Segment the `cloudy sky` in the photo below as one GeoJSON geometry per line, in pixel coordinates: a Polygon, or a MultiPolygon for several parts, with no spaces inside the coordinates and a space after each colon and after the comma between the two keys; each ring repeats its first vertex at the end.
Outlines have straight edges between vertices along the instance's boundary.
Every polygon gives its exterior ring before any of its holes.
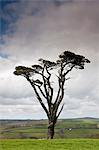
{"type": "Polygon", "coordinates": [[[87,117],[99,117],[99,0],[0,0],[0,65],[0,119],[39,119],[46,118],[46,115],[39,104],[36,99],[33,91],[31,87],[27,81],[22,77],[18,77],[13,75],[14,68],[18,65],[24,65],[28,66],[36,63],[38,59],[42,57],[46,59],[54,60],[58,58],[56,57],[65,50],[69,50],[78,54],[86,56],[92,62],[86,65],[84,70],[73,70],[70,75],[72,80],[69,80],[65,88],[65,96],[64,98],[65,106],[60,118],[87,117]]]}

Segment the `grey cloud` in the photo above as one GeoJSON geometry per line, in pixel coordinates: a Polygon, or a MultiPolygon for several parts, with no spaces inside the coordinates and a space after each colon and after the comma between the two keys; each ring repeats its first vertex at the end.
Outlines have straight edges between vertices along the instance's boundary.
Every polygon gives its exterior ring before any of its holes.
{"type": "Polygon", "coordinates": [[[64,111],[61,115],[61,117],[66,118],[67,116],[67,119],[69,115],[74,118],[74,117],[78,118],[76,117],[86,117],[86,113],[88,117],[92,116],[90,117],[96,117],[99,112],[98,105],[93,101],[89,101],[87,98],[87,97],[83,99],[78,99],[74,98],[70,99],[72,98],[68,99],[67,103],[64,108],[64,111]]]}
{"type": "Polygon", "coordinates": [[[9,55],[5,54],[7,53],[0,52],[0,57],[6,59],[7,59],[9,55]]]}
{"type": "MultiPolygon", "coordinates": [[[[15,27],[15,32],[10,36],[5,34],[4,39],[5,43],[2,47],[2,52],[9,54],[8,59],[0,58],[0,91],[2,108],[2,115],[7,116],[6,112],[3,112],[3,107],[5,111],[8,107],[8,117],[12,117],[10,112],[12,112],[14,107],[17,109],[14,111],[15,117],[17,114],[17,110],[23,114],[21,117],[25,116],[29,118],[29,115],[31,118],[32,106],[32,95],[34,99],[35,97],[31,87],[26,80],[21,77],[16,77],[13,75],[14,67],[18,65],[24,65],[29,66],[37,62],[39,57],[43,57],[46,59],[50,59],[55,60],[57,55],[66,50],[70,50],[77,53],[85,56],[91,60],[90,64],[86,65],[85,70],[81,71],[76,70],[70,73],[71,79],[66,85],[65,90],[65,98],[64,100],[66,104],[63,112],[61,117],[73,117],[78,116],[91,115],[98,116],[98,101],[99,97],[98,93],[99,71],[98,67],[99,61],[99,40],[99,14],[98,3],[74,3],[71,5],[59,5],[62,7],[57,7],[51,3],[50,6],[47,2],[45,5],[31,2],[27,6],[25,1],[22,2],[19,8],[19,12],[17,12],[19,16],[17,22],[12,23],[10,27],[15,27]],[[28,111],[30,108],[30,112],[26,115],[25,111],[29,112],[28,111]],[[36,10],[37,7],[41,10],[36,10]],[[14,106],[9,106],[12,104],[14,106]],[[18,105],[19,103],[20,107],[18,105]]],[[[35,104],[33,105],[33,109],[37,103],[37,110],[39,106],[35,98],[35,104]]],[[[38,113],[34,117],[39,116],[38,113]]],[[[40,110],[41,114],[44,111],[40,110]]]]}
{"type": "Polygon", "coordinates": [[[34,96],[31,97],[27,96],[29,97],[25,97],[21,98],[23,97],[17,98],[13,97],[15,98],[8,97],[4,97],[0,96],[0,104],[3,105],[36,105],[34,104],[38,105],[38,103],[34,100],[36,99],[32,97],[34,96]]]}
{"type": "Polygon", "coordinates": [[[31,88],[30,87],[29,83],[26,83],[28,82],[24,80],[26,79],[20,78],[14,78],[13,72],[11,73],[13,74],[6,77],[6,76],[1,77],[0,82],[1,83],[0,86],[0,95],[3,97],[8,98],[6,97],[15,99],[20,98],[24,98],[28,97],[33,96],[33,93],[31,88]]]}
{"type": "MultiPolygon", "coordinates": [[[[11,46],[9,48],[9,52],[11,51],[11,54],[15,55],[19,57],[23,57],[24,56],[22,52],[22,50],[18,54],[19,49],[24,49],[24,53],[27,53],[27,49],[28,49],[30,53],[36,55],[44,53],[47,57],[47,51],[45,50],[50,48],[51,51],[55,51],[55,54],[57,54],[57,49],[63,49],[65,48],[72,49],[81,47],[82,51],[85,51],[82,49],[87,49],[87,51],[93,49],[97,51],[98,51],[98,40],[99,36],[98,31],[98,16],[99,12],[97,8],[97,4],[92,5],[83,5],[85,4],[79,5],[81,4],[75,5],[74,3],[73,8],[71,5],[67,7],[66,5],[62,6],[60,10],[55,10],[53,6],[48,7],[43,9],[43,11],[42,16],[36,18],[32,16],[29,16],[26,12],[25,17],[25,19],[23,16],[23,19],[19,20],[16,25],[16,32],[11,39],[10,37],[7,38],[8,44],[9,47],[9,41],[11,46]],[[17,49],[13,46],[14,45],[17,45],[17,49]],[[38,42],[39,44],[39,49],[38,46],[38,42]],[[22,39],[21,41],[18,39],[22,39]],[[91,10],[94,9],[94,11],[91,10]],[[25,32],[25,37],[24,35],[25,32]],[[11,50],[12,49],[13,49],[15,50],[11,50]]],[[[31,12],[31,9],[27,8],[30,12],[31,12]]]]}
{"type": "Polygon", "coordinates": [[[83,96],[88,95],[92,95],[91,93],[98,88],[99,88],[99,83],[98,85],[99,80],[98,75],[99,75],[99,71],[97,67],[96,69],[96,66],[93,66],[93,68],[91,64],[91,69],[89,66],[90,70],[85,67],[85,70],[84,70],[79,73],[79,72],[75,70],[76,72],[74,77],[73,78],[71,73],[71,80],[68,84],[67,89],[67,93],[70,93],[70,96],[73,97],[83,98],[83,96]]]}
{"type": "Polygon", "coordinates": [[[40,105],[37,106],[33,105],[16,105],[18,106],[14,105],[0,105],[0,118],[3,119],[28,119],[26,118],[33,119],[39,119],[46,118],[46,114],[42,111],[42,109],[40,105]],[[38,110],[39,108],[39,112],[38,110]]]}

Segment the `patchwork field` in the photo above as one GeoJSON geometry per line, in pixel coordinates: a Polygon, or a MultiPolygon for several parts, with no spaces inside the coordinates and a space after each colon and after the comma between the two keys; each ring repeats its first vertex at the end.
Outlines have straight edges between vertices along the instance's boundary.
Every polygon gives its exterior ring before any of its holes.
{"type": "MultiPolygon", "coordinates": [[[[0,123],[0,139],[42,139],[46,138],[47,132],[47,120],[1,120],[0,123]]],[[[81,119],[64,119],[58,120],[58,122],[55,129],[55,138],[63,138],[67,139],[78,138],[95,138],[99,139],[99,119],[87,118],[83,118],[81,119]]]]}
{"type": "Polygon", "coordinates": [[[40,150],[99,150],[99,139],[62,139],[60,140],[61,139],[54,140],[56,139],[52,140],[38,140],[26,139],[14,140],[16,139],[10,140],[12,139],[8,140],[10,139],[6,140],[1,140],[0,143],[0,150],[37,150],[35,149],[40,150]]]}

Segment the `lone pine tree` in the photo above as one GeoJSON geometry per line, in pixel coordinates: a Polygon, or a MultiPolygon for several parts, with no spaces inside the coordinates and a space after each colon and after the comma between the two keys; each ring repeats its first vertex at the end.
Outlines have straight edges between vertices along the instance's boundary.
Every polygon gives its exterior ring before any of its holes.
{"type": "Polygon", "coordinates": [[[90,61],[83,56],[79,55],[76,54],[69,51],[64,51],[60,56],[59,54],[59,58],[56,62],[48,61],[50,60],[39,59],[39,61],[40,63],[36,65],[36,64],[30,67],[21,66],[17,66],[15,69],[14,74],[16,75],[20,75],[26,78],[27,80],[31,85],[39,102],[44,110],[48,118],[48,139],[53,139],[54,135],[54,131],[55,125],[60,114],[63,109],[64,105],[62,103],[64,96],[64,90],[65,82],[70,78],[66,76],[71,72],[73,68],[80,69],[84,69],[85,62],[86,63],[90,63],[90,61]],[[54,82],[58,84],[57,87],[58,87],[56,95],[54,95],[56,89],[55,88],[53,85],[52,79],[53,73],[55,73],[57,81],[54,82]],[[56,74],[57,71],[57,76],[56,74]]]}

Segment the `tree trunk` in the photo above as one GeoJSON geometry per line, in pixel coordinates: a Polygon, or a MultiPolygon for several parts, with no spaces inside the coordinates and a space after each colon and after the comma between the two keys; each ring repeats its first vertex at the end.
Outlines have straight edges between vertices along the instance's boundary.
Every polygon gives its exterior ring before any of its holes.
{"type": "Polygon", "coordinates": [[[50,139],[53,139],[54,135],[54,131],[55,125],[52,121],[50,124],[49,122],[48,131],[48,137],[46,138],[50,139]]]}

